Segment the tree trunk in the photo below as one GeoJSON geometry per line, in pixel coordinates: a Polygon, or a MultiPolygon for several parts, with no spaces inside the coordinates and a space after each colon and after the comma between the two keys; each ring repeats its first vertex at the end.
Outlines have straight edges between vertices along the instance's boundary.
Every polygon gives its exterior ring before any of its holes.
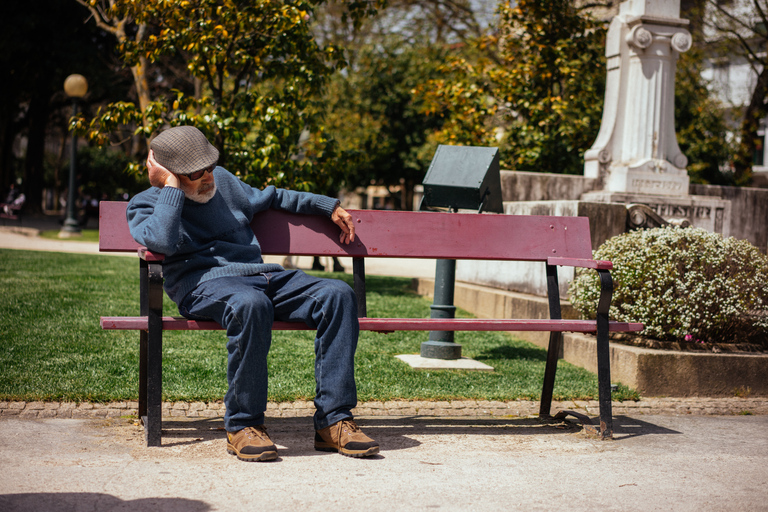
{"type": "MultiPolygon", "coordinates": [[[[7,192],[11,184],[14,180],[12,164],[13,160],[12,148],[16,133],[14,126],[14,122],[10,117],[4,121],[0,129],[0,189],[3,194],[7,192]]],[[[4,197],[0,197],[0,201],[4,200],[4,197]]]]}
{"type": "Polygon", "coordinates": [[[131,68],[134,78],[139,103],[142,113],[146,112],[147,107],[150,102],[149,88],[146,75],[147,65],[147,58],[141,57],[138,65],[131,68]]]}
{"type": "Polygon", "coordinates": [[[25,208],[27,211],[38,212],[42,211],[42,195],[44,179],[44,161],[46,128],[49,114],[49,95],[47,90],[36,91],[30,101],[28,117],[29,123],[27,148],[22,188],[26,198],[25,208]]]}
{"type": "MultiPolygon", "coordinates": [[[[150,102],[150,96],[148,83],[146,74],[148,66],[147,58],[142,56],[139,60],[138,64],[130,68],[133,76],[138,101],[141,112],[144,115],[150,102]]],[[[125,30],[126,20],[124,19],[116,24],[114,34],[120,45],[129,40],[125,30]]],[[[147,29],[146,24],[140,24],[135,37],[136,41],[143,39],[147,29]]],[[[146,119],[143,119],[144,126],[146,127],[146,119]]]]}
{"type": "MultiPolygon", "coordinates": [[[[145,129],[147,125],[146,116],[146,111],[150,101],[150,96],[148,83],[146,74],[147,66],[147,58],[141,57],[137,66],[130,67],[133,75],[137,96],[142,114],[142,122],[145,129]]],[[[144,146],[140,144],[133,144],[133,154],[135,157],[144,146]]],[[[140,137],[146,147],[148,145],[148,141],[146,137],[140,137]]]]}

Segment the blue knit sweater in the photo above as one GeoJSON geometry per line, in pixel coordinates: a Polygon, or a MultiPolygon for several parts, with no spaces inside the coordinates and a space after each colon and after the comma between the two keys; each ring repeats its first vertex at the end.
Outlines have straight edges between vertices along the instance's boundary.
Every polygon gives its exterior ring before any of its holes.
{"type": "Polygon", "coordinates": [[[135,240],[152,251],[164,254],[166,258],[163,263],[164,287],[170,298],[178,305],[185,296],[202,282],[219,277],[241,276],[283,270],[280,265],[264,263],[260,246],[250,226],[253,216],[257,213],[271,208],[306,214],[318,214],[330,217],[339,200],[315,194],[278,189],[272,186],[260,190],[249,186],[220,166],[212,172],[218,189],[213,199],[203,204],[186,199],[182,190],[172,187],[152,188],[138,194],[130,200],[127,210],[127,218],[131,234],[135,240]]]}

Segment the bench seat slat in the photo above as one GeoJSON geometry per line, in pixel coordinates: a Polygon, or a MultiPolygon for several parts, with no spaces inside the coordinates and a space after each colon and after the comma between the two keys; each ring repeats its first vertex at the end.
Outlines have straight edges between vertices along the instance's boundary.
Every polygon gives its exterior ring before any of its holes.
{"type": "MultiPolygon", "coordinates": [[[[386,332],[391,331],[426,331],[430,330],[445,331],[547,331],[570,332],[596,332],[596,322],[592,320],[561,320],[539,319],[528,320],[508,319],[491,320],[487,319],[447,319],[373,318],[359,318],[361,330],[386,332]]],[[[216,322],[191,320],[181,317],[163,317],[163,330],[222,330],[216,322]]],[[[101,317],[101,325],[104,330],[147,330],[147,317],[101,317]]],[[[643,327],[643,323],[609,322],[610,331],[640,331],[643,327]]],[[[274,321],[273,330],[311,330],[304,323],[274,321]]]]}

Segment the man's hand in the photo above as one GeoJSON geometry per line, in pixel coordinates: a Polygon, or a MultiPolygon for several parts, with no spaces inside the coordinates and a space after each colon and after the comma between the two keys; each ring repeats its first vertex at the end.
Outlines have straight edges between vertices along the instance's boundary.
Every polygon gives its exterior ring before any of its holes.
{"type": "Polygon", "coordinates": [[[154,156],[154,152],[150,149],[147,159],[147,164],[149,180],[151,185],[160,188],[167,186],[178,188],[180,188],[179,178],[157,162],[154,156]]]}
{"type": "Polygon", "coordinates": [[[331,216],[332,221],[340,227],[342,231],[340,238],[340,242],[344,244],[349,244],[350,242],[354,242],[355,236],[355,228],[351,215],[339,206],[337,206],[331,216]]]}

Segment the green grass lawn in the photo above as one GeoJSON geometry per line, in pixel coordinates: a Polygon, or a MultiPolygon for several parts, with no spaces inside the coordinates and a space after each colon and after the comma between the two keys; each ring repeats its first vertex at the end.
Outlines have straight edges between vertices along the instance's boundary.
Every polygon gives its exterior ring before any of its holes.
{"type": "MultiPolygon", "coordinates": [[[[134,257],[0,250],[0,344],[0,400],[29,400],[108,401],[138,398],[138,333],[134,331],[102,331],[99,326],[99,316],[138,315],[138,260],[134,257]]],[[[463,354],[495,367],[493,372],[414,370],[393,356],[418,352],[428,333],[404,332],[389,334],[362,332],[356,359],[359,400],[426,399],[486,399],[490,400],[539,399],[546,351],[503,333],[456,333],[456,342],[463,344],[463,354]]],[[[200,332],[166,332],[164,338],[164,400],[221,400],[226,390],[226,341],[223,331],[200,332]]],[[[275,331],[270,357],[270,401],[312,399],[314,392],[313,361],[313,333],[275,331]]],[[[369,316],[428,317],[430,302],[409,289],[410,279],[368,276],[366,281],[369,289],[367,300],[369,316]]],[[[560,361],[554,399],[584,399],[597,397],[597,375],[560,361]]],[[[614,399],[637,399],[637,393],[620,385],[614,399]]],[[[166,296],[164,314],[178,315],[176,308],[166,296]]],[[[351,282],[350,274],[324,274],[351,282]]]]}

